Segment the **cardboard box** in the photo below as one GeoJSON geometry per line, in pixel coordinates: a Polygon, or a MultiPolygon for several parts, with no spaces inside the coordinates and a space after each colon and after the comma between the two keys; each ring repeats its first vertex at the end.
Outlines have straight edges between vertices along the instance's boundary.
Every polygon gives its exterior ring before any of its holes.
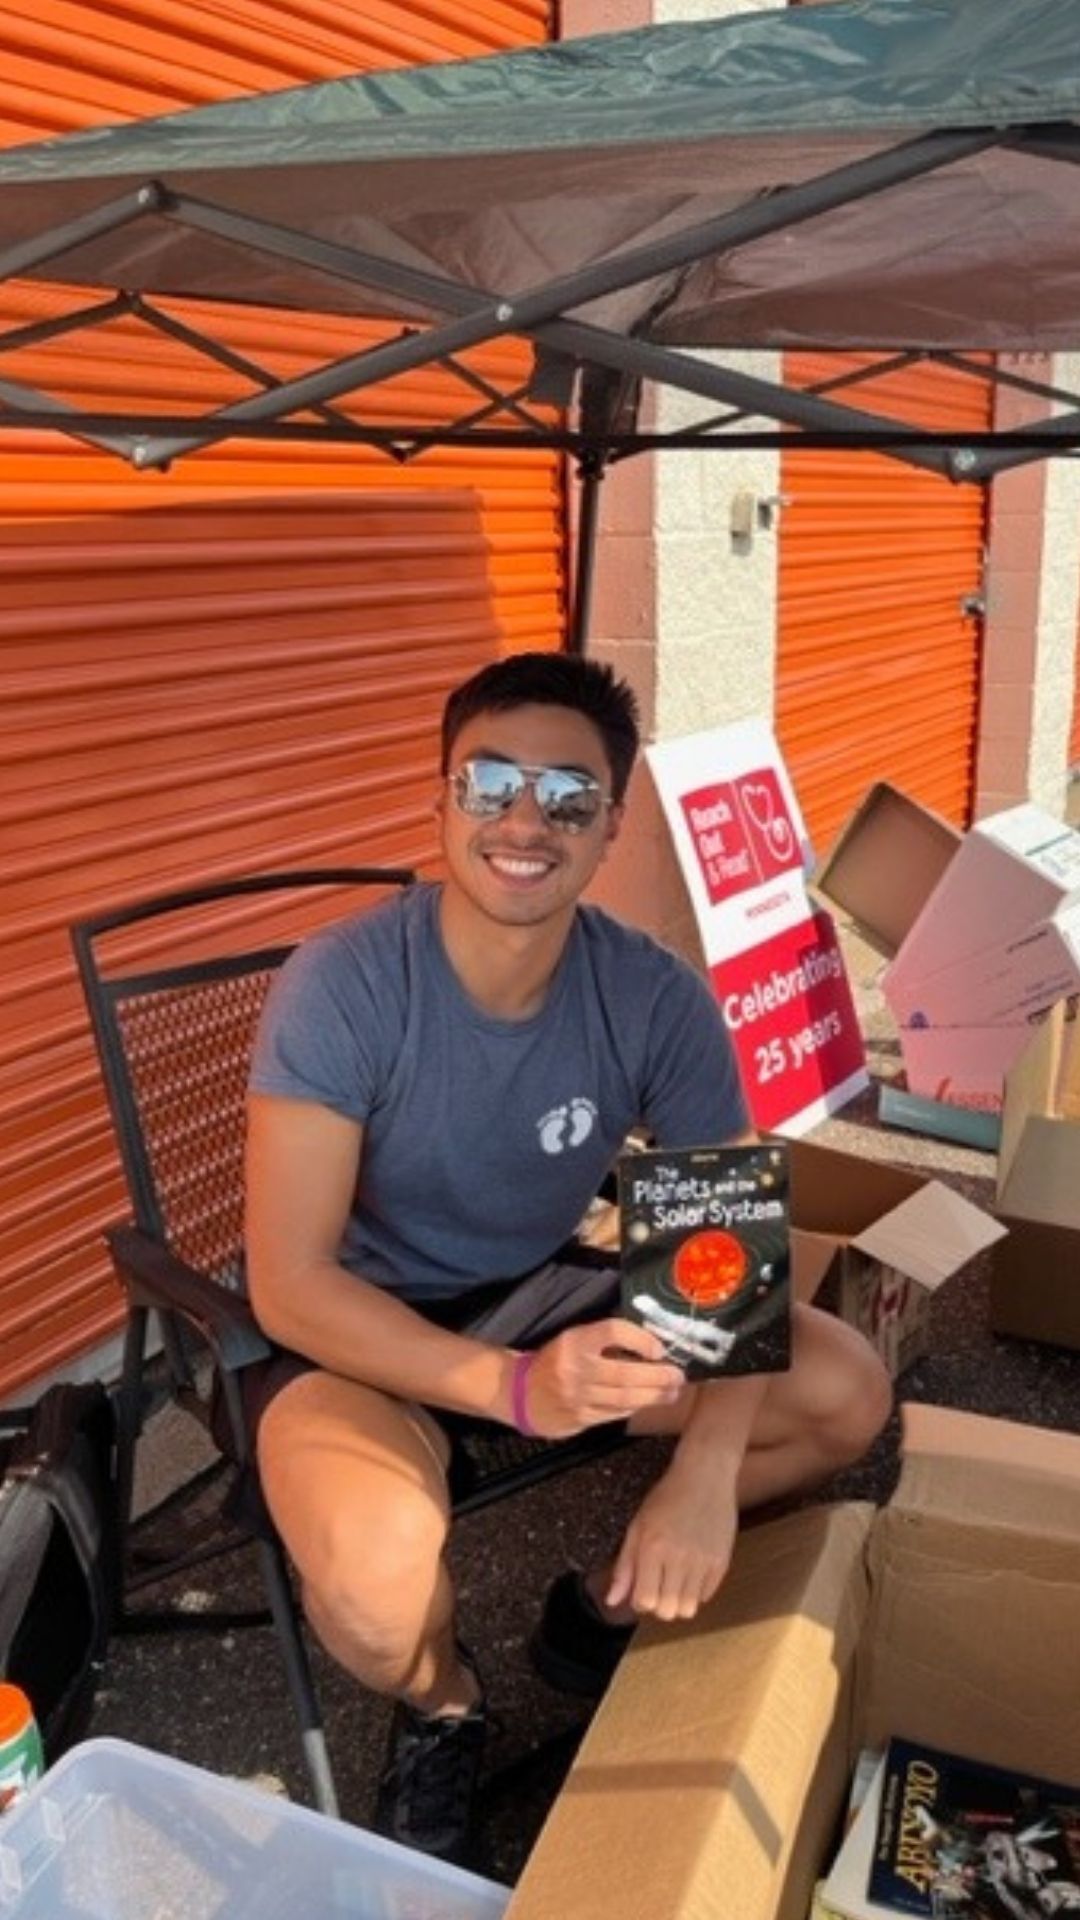
{"type": "Polygon", "coordinates": [[[898,1028],[908,1090],[916,1096],[999,1111],[1005,1076],[1027,1044],[1030,1028],[1062,995],[1080,991],[1080,834],[1037,807],[1025,803],[979,822],[965,836],[887,783],[877,783],[856,811],[815,880],[816,890],[843,909],[862,936],[889,961],[880,983],[898,1028]]]}
{"type": "Polygon", "coordinates": [[[890,971],[886,997],[900,1026],[925,1025],[968,1026],[1029,1021],[1080,987],[1080,902],[1073,902],[1054,919],[1037,924],[1009,940],[995,943],[931,974],[921,974],[897,988],[890,971]]]}
{"type": "Polygon", "coordinates": [[[927,1350],[929,1300],[938,1287],[977,1253],[1000,1239],[1006,1229],[944,1184],[907,1171],[799,1140],[789,1145],[793,1292],[798,1299],[810,1300],[827,1281],[835,1287],[839,1315],[862,1332],[884,1359],[894,1378],[927,1350]]]}
{"type": "Polygon", "coordinates": [[[863,1504],[822,1505],[743,1532],[722,1590],[694,1623],[640,1630],[600,1708],[510,1902],[509,1920],[806,1920],[813,1887],[835,1830],[859,1747],[895,1734],[1066,1781],[1080,1777],[1080,1634],[1076,1630],[1080,1572],[1080,1439],[940,1409],[907,1407],[904,1466],[894,1500],[880,1512],[863,1504]]]}
{"type": "Polygon", "coordinates": [[[861,937],[888,960],[894,957],[944,875],[963,839],[961,831],[887,782],[879,782],[871,787],[812,878],[811,887],[843,912],[861,937]]]}
{"type": "Polygon", "coordinates": [[[1080,901],[1080,833],[1035,805],[1023,804],[978,821],[967,833],[907,935],[884,981],[887,996],[909,990],[913,981],[1005,941],[1016,939],[1080,901]]]}
{"type": "Polygon", "coordinates": [[[990,1324],[995,1332],[1080,1348],[1080,1033],[1076,1019],[1068,1020],[1061,1004],[1038,1030],[1007,1080],[998,1160],[997,1214],[1010,1233],[994,1251],[991,1267],[990,1324]]]}

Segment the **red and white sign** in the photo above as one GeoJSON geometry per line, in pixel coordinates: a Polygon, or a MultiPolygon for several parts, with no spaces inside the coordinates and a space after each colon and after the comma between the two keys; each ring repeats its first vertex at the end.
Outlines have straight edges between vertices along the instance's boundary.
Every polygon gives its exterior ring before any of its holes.
{"type": "Polygon", "coordinates": [[[868,1083],[862,1041],[842,954],[830,916],[811,907],[803,878],[813,860],[801,812],[774,736],[761,722],[749,721],[649,747],[647,754],[694,908],[713,985],[734,1043],[753,1120],[763,1130],[802,1133],[868,1083]]]}

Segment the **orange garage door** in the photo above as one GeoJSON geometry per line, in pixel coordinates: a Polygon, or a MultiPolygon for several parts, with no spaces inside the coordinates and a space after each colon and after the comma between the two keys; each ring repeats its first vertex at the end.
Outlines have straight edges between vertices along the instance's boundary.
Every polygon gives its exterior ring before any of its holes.
{"type": "MultiPolygon", "coordinates": [[[[985,499],[982,487],[960,486],[883,457],[852,452],[801,452],[784,456],[779,564],[777,729],[815,847],[821,852],[874,779],[889,779],[959,824],[970,818],[977,725],[981,627],[977,615],[983,570],[985,499]]],[[[991,397],[979,382],[929,366],[880,377],[857,390],[866,406],[908,421],[964,432],[990,428],[991,397]]],[[[788,358],[788,379],[801,387],[860,365],[859,356],[798,354],[788,358]]]]}
{"type": "MultiPolygon", "coordinates": [[[[554,456],[524,451],[485,459],[450,450],[402,472],[362,450],[228,446],[180,463],[173,474],[136,477],[122,463],[35,434],[0,439],[0,698],[6,718],[0,797],[0,1394],[9,1396],[111,1334],[120,1317],[99,1234],[125,1207],[67,943],[67,923],[106,904],[202,878],[323,859],[422,862],[431,857],[432,731],[448,684],[501,649],[559,644],[562,615],[560,484],[554,456]]],[[[322,0],[249,0],[223,9],[181,0],[39,0],[0,18],[0,118],[6,143],[360,69],[488,52],[549,37],[550,0],[370,0],[363,6],[327,7],[322,0]]],[[[139,352],[145,401],[186,389],[214,397],[213,374],[121,329],[99,332],[62,363],[66,389],[82,405],[109,404],[123,362],[139,352]]],[[[281,376],[376,337],[373,328],[221,314],[229,344],[281,376]]],[[[56,295],[26,287],[0,293],[0,326],[20,325],[56,310],[56,295]]],[[[444,376],[427,373],[398,384],[405,403],[433,418],[447,407],[444,376]]],[[[30,384],[64,347],[26,349],[4,372],[30,384]]],[[[502,380],[521,366],[512,343],[477,356],[480,370],[502,380]]]]}

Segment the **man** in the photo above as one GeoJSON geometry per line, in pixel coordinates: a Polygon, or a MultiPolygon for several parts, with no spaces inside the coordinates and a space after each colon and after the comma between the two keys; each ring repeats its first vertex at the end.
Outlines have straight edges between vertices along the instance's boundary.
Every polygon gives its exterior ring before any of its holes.
{"type": "Polygon", "coordinates": [[[642,1126],[663,1146],[752,1138],[732,1053],[712,993],[694,971],[654,942],[578,901],[617,836],[639,736],[632,692],[599,663],[528,653],[483,669],[449,698],[443,722],[443,783],[437,803],[446,876],[309,940],[283,970],[264,1019],[251,1085],[248,1242],[251,1297],[263,1327],[287,1352],[258,1429],[265,1497],[301,1577],[306,1614],[325,1647],[361,1682],[399,1701],[376,1822],[401,1842],[461,1859],[484,1732],[483,1689],[471,1656],[455,1637],[453,1592],[443,1556],[449,1513],[446,1476],[454,1414],[479,1416],[553,1438],[621,1419],[635,1432],[678,1435],[671,1462],[640,1505],[610,1566],[555,1582],[533,1648],[542,1673],[581,1692],[601,1692],[636,1618],[689,1619],[718,1588],[728,1565],[740,1510],[816,1482],[863,1452],[888,1417],[890,1386],[870,1347],[832,1316],[797,1307],[789,1372],[688,1386],[653,1334],[618,1317],[616,1274],[568,1268],[557,1259],[631,1128],[642,1126]]]}

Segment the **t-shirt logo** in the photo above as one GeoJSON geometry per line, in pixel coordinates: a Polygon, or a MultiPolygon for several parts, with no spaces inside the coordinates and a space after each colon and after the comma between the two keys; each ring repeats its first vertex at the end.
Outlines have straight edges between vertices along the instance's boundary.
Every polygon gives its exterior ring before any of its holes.
{"type": "Polygon", "coordinates": [[[580,1146],[592,1133],[597,1117],[597,1108],[591,1100],[583,1096],[578,1096],[548,1112],[538,1123],[540,1144],[545,1153],[552,1155],[580,1146]]]}

